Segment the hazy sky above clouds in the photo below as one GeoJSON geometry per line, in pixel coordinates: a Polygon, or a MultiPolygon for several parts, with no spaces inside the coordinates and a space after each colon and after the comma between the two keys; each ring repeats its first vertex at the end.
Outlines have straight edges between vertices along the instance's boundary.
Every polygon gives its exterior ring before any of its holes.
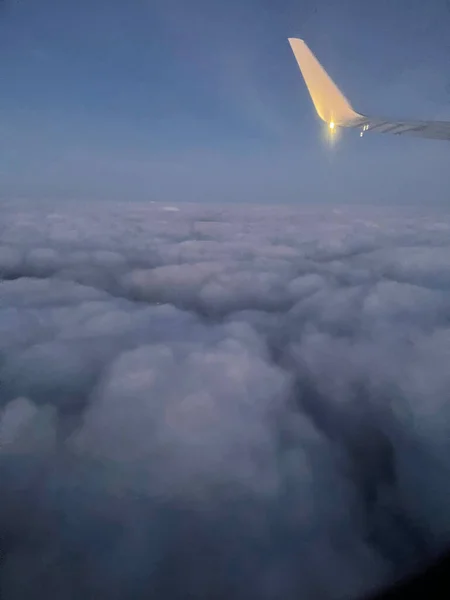
{"type": "Polygon", "coordinates": [[[444,142],[371,135],[361,140],[357,132],[346,132],[332,150],[322,140],[322,132],[286,37],[303,37],[358,110],[382,116],[450,119],[450,4],[445,0],[406,0],[367,2],[359,0],[281,0],[277,3],[266,0],[121,0],[3,0],[0,5],[0,198],[28,198],[199,201],[407,203],[450,202],[449,145],[444,142]]]}

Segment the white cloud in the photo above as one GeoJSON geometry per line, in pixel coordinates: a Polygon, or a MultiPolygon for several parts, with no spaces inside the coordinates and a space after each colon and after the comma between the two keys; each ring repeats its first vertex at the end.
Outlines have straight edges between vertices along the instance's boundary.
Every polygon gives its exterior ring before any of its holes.
{"type": "Polygon", "coordinates": [[[71,204],[45,207],[23,203],[2,205],[0,259],[0,475],[2,479],[1,536],[9,541],[2,566],[10,595],[31,594],[38,583],[50,599],[55,580],[73,567],[73,551],[82,558],[78,579],[63,578],[58,598],[95,589],[98,597],[147,597],[151,588],[161,597],[174,598],[181,592],[206,599],[227,589],[236,598],[352,597],[384,584],[450,544],[450,512],[448,506],[450,411],[447,405],[450,307],[448,216],[399,211],[342,207],[338,212],[306,208],[185,205],[172,211],[158,204],[71,204]],[[21,588],[25,569],[30,588],[21,588]]]}

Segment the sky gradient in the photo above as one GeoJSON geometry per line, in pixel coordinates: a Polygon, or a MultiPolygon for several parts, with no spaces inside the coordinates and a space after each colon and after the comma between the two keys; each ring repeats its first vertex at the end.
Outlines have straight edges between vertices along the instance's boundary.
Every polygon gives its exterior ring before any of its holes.
{"type": "Polygon", "coordinates": [[[287,202],[416,203],[450,203],[449,145],[444,142],[372,134],[360,139],[358,132],[345,132],[334,149],[328,147],[286,38],[303,37],[358,110],[380,116],[450,119],[450,4],[445,0],[406,0],[367,2],[356,0],[282,0],[276,3],[265,0],[208,0],[107,0],[3,0],[0,6],[0,198],[119,200],[287,202]]]}

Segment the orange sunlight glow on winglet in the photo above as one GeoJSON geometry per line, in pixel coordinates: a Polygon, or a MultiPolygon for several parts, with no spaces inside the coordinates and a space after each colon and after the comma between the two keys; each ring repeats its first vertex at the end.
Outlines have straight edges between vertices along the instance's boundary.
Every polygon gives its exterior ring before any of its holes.
{"type": "Polygon", "coordinates": [[[289,42],[319,117],[328,124],[327,131],[329,136],[334,136],[338,127],[361,128],[360,136],[369,131],[399,135],[407,134],[429,139],[450,140],[450,121],[395,119],[368,116],[355,111],[348,100],[332,80],[303,40],[295,38],[289,38],[289,42]]]}
{"type": "Polygon", "coordinates": [[[347,99],[328,75],[314,55],[303,40],[294,38],[289,38],[289,42],[302,74],[316,110],[320,118],[329,124],[329,129],[334,129],[335,126],[344,125],[357,120],[361,119],[361,115],[355,112],[347,99]]]}

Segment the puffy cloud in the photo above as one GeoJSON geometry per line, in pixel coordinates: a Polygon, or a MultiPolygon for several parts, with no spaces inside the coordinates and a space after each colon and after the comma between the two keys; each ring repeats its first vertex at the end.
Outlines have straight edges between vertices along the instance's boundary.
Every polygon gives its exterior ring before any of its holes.
{"type": "Polygon", "coordinates": [[[0,478],[3,498],[0,505],[1,575],[5,598],[33,598],[38,587],[46,597],[62,599],[84,594],[104,598],[186,598],[326,598],[355,597],[382,586],[441,552],[450,543],[449,464],[450,412],[448,400],[450,341],[449,218],[446,214],[425,215],[405,209],[323,208],[133,204],[30,205],[25,202],[0,206],[0,478]]]}

